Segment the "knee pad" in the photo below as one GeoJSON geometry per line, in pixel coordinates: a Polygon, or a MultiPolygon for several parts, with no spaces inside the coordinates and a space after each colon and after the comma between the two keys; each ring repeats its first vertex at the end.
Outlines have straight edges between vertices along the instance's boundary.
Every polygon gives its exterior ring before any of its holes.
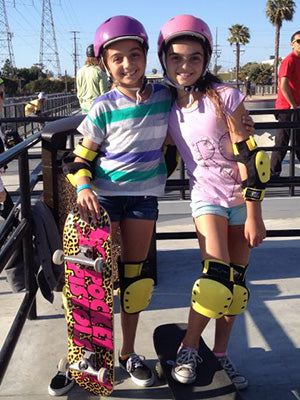
{"type": "Polygon", "coordinates": [[[245,278],[247,266],[234,264],[232,263],[230,264],[233,269],[234,280],[233,291],[233,299],[231,304],[226,314],[229,315],[236,315],[240,314],[244,312],[247,306],[250,294],[249,290],[246,286],[245,278]]]}
{"type": "Polygon", "coordinates": [[[149,305],[152,295],[154,284],[154,278],[151,276],[150,265],[148,261],[136,262],[130,263],[128,262],[124,263],[118,260],[118,264],[120,285],[120,296],[121,306],[124,312],[128,314],[133,314],[141,312],[149,305]]]}
{"type": "Polygon", "coordinates": [[[194,284],[192,291],[192,296],[191,305],[193,310],[209,318],[219,319],[226,314],[232,302],[233,296],[233,269],[227,264],[219,260],[209,259],[203,262],[204,267],[202,276],[194,284]]]}

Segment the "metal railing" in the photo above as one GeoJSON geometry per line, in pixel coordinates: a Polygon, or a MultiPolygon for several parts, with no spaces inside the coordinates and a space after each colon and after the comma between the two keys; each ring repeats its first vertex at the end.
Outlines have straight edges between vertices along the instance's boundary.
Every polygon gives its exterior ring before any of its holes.
{"type": "Polygon", "coordinates": [[[21,333],[22,329],[27,318],[32,319],[36,318],[35,300],[38,287],[36,281],[33,270],[33,247],[32,232],[31,228],[32,224],[31,205],[31,191],[39,180],[38,176],[31,176],[29,172],[29,163],[28,150],[38,143],[42,137],[40,132],[28,138],[11,149],[0,155],[0,167],[18,158],[18,169],[20,192],[20,196],[2,227],[0,231],[0,273],[2,272],[9,259],[22,243],[22,254],[25,276],[25,292],[23,300],[5,340],[0,353],[0,383],[1,383],[6,370],[21,333]],[[17,226],[13,227],[14,214],[18,206],[20,206],[20,220],[17,226]]]}
{"type": "Polygon", "coordinates": [[[71,115],[79,110],[80,110],[78,98],[75,94],[57,94],[51,95],[45,100],[43,107],[43,118],[35,117],[25,117],[25,111],[24,113],[25,106],[28,102],[37,97],[26,97],[21,102],[19,97],[17,102],[10,102],[6,101],[3,108],[3,117],[1,120],[2,125],[4,126],[2,130],[6,129],[12,129],[17,130],[21,137],[26,137],[39,131],[41,127],[41,124],[51,120],[71,115]]]}

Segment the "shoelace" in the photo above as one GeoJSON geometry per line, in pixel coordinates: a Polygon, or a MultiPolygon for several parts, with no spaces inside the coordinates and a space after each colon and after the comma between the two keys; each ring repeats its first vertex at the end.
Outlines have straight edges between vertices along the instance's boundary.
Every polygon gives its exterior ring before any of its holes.
{"type": "Polygon", "coordinates": [[[141,358],[136,354],[132,354],[128,359],[126,365],[127,372],[134,370],[139,367],[143,367],[143,364],[141,358]]]}
{"type": "Polygon", "coordinates": [[[184,347],[180,350],[179,356],[176,360],[176,364],[181,367],[184,367],[190,369],[197,367],[197,363],[201,363],[202,359],[199,355],[196,349],[191,349],[184,347]]]}
{"type": "Polygon", "coordinates": [[[72,375],[71,375],[69,370],[68,370],[65,372],[59,371],[58,374],[59,376],[63,376],[65,379],[65,384],[66,384],[68,380],[72,380],[74,379],[72,375]]]}
{"type": "Polygon", "coordinates": [[[220,358],[221,363],[224,369],[231,378],[239,375],[236,369],[236,368],[229,358],[225,356],[220,358]]]}

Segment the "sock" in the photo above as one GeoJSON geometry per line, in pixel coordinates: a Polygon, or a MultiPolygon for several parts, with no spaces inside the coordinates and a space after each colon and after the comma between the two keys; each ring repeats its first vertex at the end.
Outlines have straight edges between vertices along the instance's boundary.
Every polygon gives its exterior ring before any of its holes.
{"type": "Polygon", "coordinates": [[[227,353],[225,352],[220,353],[214,352],[212,353],[217,357],[222,357],[227,355],[227,353]]]}
{"type": "Polygon", "coordinates": [[[123,361],[129,358],[131,354],[135,354],[133,353],[129,353],[127,354],[122,355],[120,354],[121,361],[122,359],[123,361]]]}

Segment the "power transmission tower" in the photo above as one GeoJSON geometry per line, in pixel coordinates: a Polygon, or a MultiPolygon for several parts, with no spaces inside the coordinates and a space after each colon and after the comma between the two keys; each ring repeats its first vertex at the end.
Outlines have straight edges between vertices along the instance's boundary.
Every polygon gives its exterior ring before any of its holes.
{"type": "Polygon", "coordinates": [[[73,55],[74,65],[74,75],[75,79],[74,81],[75,91],[76,89],[76,79],[77,71],[79,66],[78,65],[78,59],[77,42],[77,36],[76,36],[79,31],[71,31],[71,33],[73,33],[74,51],[73,55]]]}
{"type": "Polygon", "coordinates": [[[39,61],[41,68],[48,68],[52,65],[58,76],[61,76],[61,71],[56,39],[53,17],[52,13],[51,0],[43,0],[42,15],[41,31],[40,46],[40,54],[39,61]]]}
{"type": "Polygon", "coordinates": [[[12,38],[13,34],[10,32],[9,27],[6,9],[5,0],[0,0],[0,66],[3,66],[7,59],[10,61],[12,67],[15,67],[15,62],[13,50],[12,45],[12,38]]]}
{"type": "Polygon", "coordinates": [[[214,66],[213,70],[214,74],[217,74],[218,72],[218,58],[219,58],[221,54],[221,50],[219,50],[218,41],[218,32],[216,27],[216,36],[215,45],[213,46],[213,50],[214,66]]]}

